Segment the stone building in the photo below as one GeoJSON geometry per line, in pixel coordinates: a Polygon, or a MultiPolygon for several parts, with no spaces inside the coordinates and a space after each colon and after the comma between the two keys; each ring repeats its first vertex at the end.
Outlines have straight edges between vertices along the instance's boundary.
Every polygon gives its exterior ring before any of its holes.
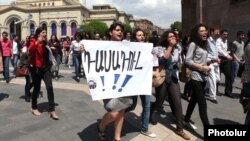
{"type": "Polygon", "coordinates": [[[153,30],[154,31],[158,31],[157,32],[160,36],[164,31],[164,29],[154,25],[152,22],[146,19],[137,19],[139,20],[135,20],[135,27],[137,27],[143,30],[143,32],[144,30],[146,34],[151,34],[153,30]]]}
{"type": "Polygon", "coordinates": [[[102,4],[100,5],[95,5],[94,4],[93,9],[90,10],[90,16],[85,20],[88,22],[92,20],[100,20],[106,23],[108,26],[112,24],[114,20],[118,20],[122,22],[123,23],[129,23],[131,27],[134,27],[134,22],[135,22],[132,15],[128,14],[127,14],[123,11],[118,11],[115,7],[111,7],[111,6],[106,4],[102,4]]]}
{"type": "Polygon", "coordinates": [[[246,32],[250,29],[250,0],[182,0],[182,22],[183,34],[185,35],[189,34],[192,27],[199,23],[204,23],[208,25],[210,27],[214,27],[214,26],[229,30],[230,35],[230,39],[235,39],[236,37],[236,33],[238,30],[242,30],[246,32]]]}
{"type": "Polygon", "coordinates": [[[122,11],[118,11],[117,9],[110,6],[106,5],[93,6],[93,9],[86,8],[85,4],[85,0],[17,0],[9,5],[0,5],[0,33],[7,31],[10,35],[15,34],[24,39],[28,35],[34,34],[36,27],[43,26],[47,28],[47,35],[49,39],[51,34],[56,34],[58,38],[65,36],[73,36],[80,25],[90,21],[90,20],[97,19],[105,22],[108,26],[112,23],[114,19],[118,19],[122,22],[129,23],[133,28],[134,24],[134,20],[132,15],[129,15],[122,11]]]}

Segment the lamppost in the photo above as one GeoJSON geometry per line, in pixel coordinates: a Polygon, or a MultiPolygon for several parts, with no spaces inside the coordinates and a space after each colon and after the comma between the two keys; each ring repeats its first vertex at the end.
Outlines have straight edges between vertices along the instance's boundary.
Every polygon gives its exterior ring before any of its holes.
{"type": "Polygon", "coordinates": [[[14,24],[15,24],[14,27],[14,32],[16,35],[16,25],[20,23],[23,23],[27,21],[27,27],[26,25],[27,29],[27,34],[25,35],[28,35],[29,31],[28,33],[29,28],[28,27],[30,22],[29,22],[31,18],[32,20],[33,15],[32,14],[28,14],[23,20],[15,21],[14,24]]]}

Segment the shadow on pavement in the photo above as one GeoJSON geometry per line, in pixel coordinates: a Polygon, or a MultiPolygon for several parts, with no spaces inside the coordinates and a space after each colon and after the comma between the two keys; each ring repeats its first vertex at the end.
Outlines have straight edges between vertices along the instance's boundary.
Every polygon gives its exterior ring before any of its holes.
{"type": "Polygon", "coordinates": [[[1,93],[0,94],[0,101],[2,101],[4,99],[9,97],[9,94],[1,93]]]}
{"type": "Polygon", "coordinates": [[[79,137],[82,141],[96,141],[100,140],[98,139],[97,124],[98,123],[100,122],[95,122],[97,123],[92,124],[85,128],[81,132],[77,133],[79,137]]]}
{"type": "MultiPolygon", "coordinates": [[[[165,113],[164,114],[164,118],[162,115],[161,117],[159,113],[153,113],[156,115],[153,117],[157,118],[155,120],[159,122],[157,123],[160,123],[166,127],[167,128],[173,131],[174,133],[176,129],[176,123],[175,118],[172,113],[173,112],[167,112],[165,113]]],[[[183,128],[188,131],[193,135],[200,139],[203,139],[203,135],[200,134],[194,130],[189,128],[184,125],[183,124],[183,128]]]]}
{"type": "MultiPolygon", "coordinates": [[[[126,113],[121,136],[123,139],[124,140],[130,140],[139,134],[140,130],[140,119],[138,116],[131,112],[127,112],[129,113],[126,113]],[[125,138],[127,139],[124,139],[125,138]]],[[[97,128],[100,121],[102,119],[98,119],[97,122],[90,125],[82,130],[81,132],[77,133],[79,137],[82,141],[99,141],[97,128]]],[[[114,131],[114,124],[112,123],[110,124],[109,124],[105,130],[106,138],[107,141],[113,141],[114,131]]]]}
{"type": "MultiPolygon", "coordinates": [[[[48,102],[44,102],[42,103],[38,103],[37,106],[40,112],[49,112],[48,109],[49,109],[48,104],[48,102]]],[[[58,106],[60,104],[55,103],[55,106],[58,106]]]]}
{"type": "Polygon", "coordinates": [[[212,119],[214,120],[214,125],[226,125],[224,124],[229,125],[241,125],[241,123],[230,120],[217,118],[212,119]]]}

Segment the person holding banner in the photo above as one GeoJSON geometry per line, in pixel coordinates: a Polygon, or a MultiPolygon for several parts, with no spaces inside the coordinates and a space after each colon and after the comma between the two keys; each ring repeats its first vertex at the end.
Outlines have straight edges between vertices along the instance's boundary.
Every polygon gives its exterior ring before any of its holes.
{"type": "MultiPolygon", "coordinates": [[[[151,99],[151,95],[140,95],[140,97],[142,104],[143,112],[142,110],[141,123],[141,134],[142,134],[149,137],[154,138],[156,137],[156,134],[148,130],[149,119],[150,117],[150,109],[151,99]]],[[[137,28],[133,31],[132,36],[132,41],[135,42],[145,42],[145,35],[143,30],[139,28],[137,28]]],[[[132,106],[127,109],[127,111],[134,110],[137,104],[137,100],[138,96],[133,96],[133,102],[132,106]]]]}
{"type": "Polygon", "coordinates": [[[183,127],[183,122],[181,98],[180,88],[178,80],[177,71],[178,73],[178,64],[180,61],[180,56],[179,49],[177,45],[177,39],[176,34],[172,31],[165,31],[162,35],[160,39],[158,44],[161,46],[166,48],[164,52],[162,57],[160,57],[160,60],[164,66],[166,70],[166,78],[164,83],[160,86],[156,88],[156,91],[161,92],[159,93],[163,98],[158,99],[161,101],[157,101],[152,104],[151,111],[151,118],[153,113],[157,108],[161,107],[161,105],[164,101],[165,97],[167,92],[168,96],[168,99],[170,106],[172,112],[175,118],[176,122],[176,129],[175,133],[180,136],[186,140],[190,140],[190,137],[184,132],[183,127]]]}
{"type": "MultiPolygon", "coordinates": [[[[104,115],[97,127],[99,139],[101,141],[106,141],[105,129],[109,124],[114,122],[114,129],[115,127],[114,136],[114,141],[120,141],[121,139],[121,133],[123,125],[124,119],[125,110],[132,105],[132,99],[129,97],[121,97],[119,98],[104,99],[103,101],[104,103],[104,107],[107,111],[106,115],[105,113],[104,115]]],[[[112,41],[122,41],[123,37],[124,26],[123,26],[121,22],[119,22],[115,21],[112,25],[111,23],[109,30],[108,30],[110,38],[109,36],[109,39],[112,41]]],[[[84,47],[84,44],[80,44],[80,50],[82,51],[86,51],[84,47]]]]}

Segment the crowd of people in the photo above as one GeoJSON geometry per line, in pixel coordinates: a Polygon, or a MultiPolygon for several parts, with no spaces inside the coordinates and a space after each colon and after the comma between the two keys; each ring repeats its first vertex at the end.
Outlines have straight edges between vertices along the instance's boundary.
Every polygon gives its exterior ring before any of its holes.
{"type": "MultiPolygon", "coordinates": [[[[154,125],[158,123],[152,116],[163,109],[163,103],[167,97],[172,113],[175,119],[176,128],[175,133],[186,140],[190,140],[190,136],[184,132],[184,125],[195,130],[197,128],[191,121],[192,114],[197,103],[198,103],[199,113],[203,126],[210,125],[207,108],[207,100],[213,103],[217,104],[217,95],[221,95],[218,91],[218,87],[221,82],[221,74],[225,74],[225,88],[224,95],[233,98],[233,87],[236,77],[242,77],[242,82],[243,86],[240,100],[247,113],[245,124],[250,124],[250,114],[249,110],[250,104],[250,86],[250,30],[248,33],[248,38],[245,42],[245,33],[240,30],[237,33],[237,37],[233,42],[228,41],[229,31],[225,29],[220,29],[217,27],[208,28],[205,24],[199,24],[193,28],[190,34],[181,38],[180,32],[176,30],[167,30],[162,35],[158,35],[156,31],[152,32],[151,38],[147,41],[145,37],[145,32],[139,28],[124,33],[124,28],[121,22],[115,21],[110,27],[106,35],[100,35],[100,33],[95,33],[93,40],[127,41],[144,43],[145,42],[151,42],[153,47],[161,47],[164,51],[161,55],[157,54],[159,60],[159,64],[163,65],[166,71],[165,81],[159,86],[155,88],[155,101],[151,101],[151,95],[140,95],[142,105],[141,124],[140,133],[151,138],[156,138],[156,134],[148,128],[149,123],[154,125]],[[186,108],[186,113],[184,117],[181,100],[181,91],[179,83],[180,66],[186,64],[192,71],[191,78],[185,85],[183,97],[190,102],[186,108]]],[[[18,36],[12,34],[12,39],[8,38],[8,33],[4,31],[0,43],[0,53],[2,61],[2,67],[4,79],[8,84],[11,81],[9,67],[10,61],[13,66],[13,75],[15,76],[18,66],[29,66],[30,74],[25,77],[26,82],[24,90],[25,100],[31,103],[31,111],[34,116],[40,116],[41,114],[37,105],[37,100],[40,93],[41,85],[42,79],[46,87],[48,98],[48,110],[50,117],[54,120],[59,120],[59,116],[55,113],[55,108],[53,84],[53,78],[58,81],[60,78],[59,70],[61,63],[70,68],[73,64],[75,68],[75,77],[76,82],[80,82],[80,78],[85,76],[81,55],[85,50],[84,46],[80,41],[92,38],[88,33],[77,32],[73,38],[67,37],[59,40],[56,35],[51,35],[49,41],[47,38],[46,28],[38,27],[34,35],[28,36],[25,41],[20,41],[18,36]]],[[[108,111],[103,117],[97,128],[98,136],[101,141],[106,141],[105,129],[110,123],[114,123],[114,141],[121,141],[121,135],[125,114],[134,110],[137,104],[138,95],[132,97],[127,97],[107,99],[103,99],[104,108],[108,111]]]]}

